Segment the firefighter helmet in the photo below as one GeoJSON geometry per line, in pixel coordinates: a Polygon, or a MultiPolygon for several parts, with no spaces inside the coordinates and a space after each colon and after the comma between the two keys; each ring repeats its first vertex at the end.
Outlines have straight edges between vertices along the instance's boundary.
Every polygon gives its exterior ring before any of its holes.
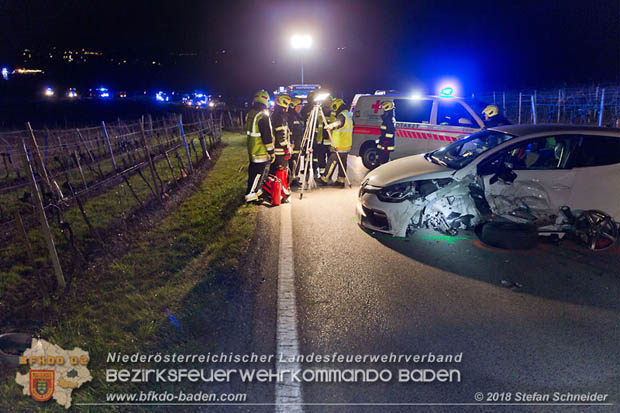
{"type": "Polygon", "coordinates": [[[384,101],[380,103],[380,108],[385,111],[389,111],[393,109],[394,109],[394,105],[393,101],[384,101]]]}
{"type": "Polygon", "coordinates": [[[330,107],[332,111],[336,112],[343,106],[345,102],[344,103],[343,99],[338,98],[333,100],[330,107]]]}
{"type": "Polygon", "coordinates": [[[291,98],[291,102],[290,107],[294,109],[297,106],[302,104],[302,100],[298,98],[291,98]]]}
{"type": "Polygon", "coordinates": [[[497,106],[495,105],[489,105],[485,107],[485,108],[482,112],[483,114],[488,116],[490,118],[499,114],[499,110],[497,106]]]}
{"type": "Polygon", "coordinates": [[[263,89],[255,93],[253,100],[254,103],[260,103],[266,106],[268,106],[269,99],[270,97],[268,92],[263,89]]]}
{"type": "Polygon", "coordinates": [[[290,106],[291,102],[291,98],[289,95],[283,94],[278,94],[275,99],[275,103],[276,105],[284,108],[288,108],[290,106]]]}

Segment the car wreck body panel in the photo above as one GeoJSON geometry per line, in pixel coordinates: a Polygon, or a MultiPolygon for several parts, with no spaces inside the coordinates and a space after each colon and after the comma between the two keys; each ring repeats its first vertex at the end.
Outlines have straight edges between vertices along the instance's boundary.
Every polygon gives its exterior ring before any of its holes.
{"type": "MultiPolygon", "coordinates": [[[[606,234],[597,234],[614,242],[617,238],[617,225],[620,215],[620,130],[543,125],[502,127],[480,132],[439,151],[402,158],[381,166],[368,174],[361,187],[357,212],[361,226],[372,231],[378,231],[397,237],[406,237],[419,228],[430,228],[449,235],[455,235],[461,230],[470,230],[486,222],[511,222],[535,227],[541,235],[574,231],[585,221],[580,216],[595,217],[598,222],[589,223],[594,227],[605,228],[606,234]],[[587,133],[612,137],[604,138],[614,154],[599,155],[608,165],[597,165],[594,157],[586,158],[580,153],[582,141],[596,137],[587,133]],[[581,162],[590,162],[593,167],[573,168],[573,159],[582,156],[581,162]],[[498,139],[497,133],[512,133],[498,139]]],[[[592,249],[602,243],[589,240],[592,249]]]]}

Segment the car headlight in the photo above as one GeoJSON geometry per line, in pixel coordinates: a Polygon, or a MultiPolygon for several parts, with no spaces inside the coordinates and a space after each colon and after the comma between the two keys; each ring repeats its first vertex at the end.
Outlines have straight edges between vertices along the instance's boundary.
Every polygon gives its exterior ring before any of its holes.
{"type": "Polygon", "coordinates": [[[377,195],[380,200],[386,202],[401,202],[409,198],[412,194],[413,185],[412,182],[405,182],[388,186],[378,191],[377,195]]]}

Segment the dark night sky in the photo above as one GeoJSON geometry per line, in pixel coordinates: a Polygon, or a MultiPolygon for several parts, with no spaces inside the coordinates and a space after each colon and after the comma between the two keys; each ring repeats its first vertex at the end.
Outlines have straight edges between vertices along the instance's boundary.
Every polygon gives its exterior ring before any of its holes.
{"type": "Polygon", "coordinates": [[[114,1],[84,0],[65,1],[0,0],[0,65],[24,48],[37,49],[51,47],[100,49],[105,52],[149,58],[167,55],[171,52],[195,51],[200,54],[191,65],[165,67],[149,77],[138,67],[116,82],[133,82],[138,87],[154,86],[191,88],[195,85],[230,94],[246,95],[261,87],[270,89],[299,81],[299,57],[291,51],[288,42],[291,34],[296,31],[313,33],[316,47],[304,58],[307,82],[315,82],[346,93],[384,89],[410,90],[421,86],[431,91],[436,81],[443,76],[452,76],[460,80],[466,92],[535,87],[539,88],[595,82],[616,82],[620,80],[620,0],[608,0],[430,1],[426,0],[394,1],[293,1],[114,1]]]}

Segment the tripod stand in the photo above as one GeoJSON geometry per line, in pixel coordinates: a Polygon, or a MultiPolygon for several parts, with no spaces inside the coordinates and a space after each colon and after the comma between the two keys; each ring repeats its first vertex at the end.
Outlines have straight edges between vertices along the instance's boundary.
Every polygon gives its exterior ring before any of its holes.
{"type": "MultiPolygon", "coordinates": [[[[319,103],[315,103],[308,119],[302,140],[301,145],[300,155],[296,161],[292,172],[296,178],[299,177],[301,162],[301,155],[304,155],[303,165],[304,165],[303,173],[301,177],[301,184],[300,199],[303,199],[304,189],[311,189],[317,185],[314,179],[314,171],[312,167],[313,149],[318,122],[322,122],[324,129],[328,125],[327,121],[319,103]]],[[[337,156],[339,166],[342,170],[344,174],[349,187],[352,187],[351,183],[342,160],[340,156],[337,156]]],[[[329,139],[333,147],[333,139],[330,130],[327,130],[329,139]]]]}

